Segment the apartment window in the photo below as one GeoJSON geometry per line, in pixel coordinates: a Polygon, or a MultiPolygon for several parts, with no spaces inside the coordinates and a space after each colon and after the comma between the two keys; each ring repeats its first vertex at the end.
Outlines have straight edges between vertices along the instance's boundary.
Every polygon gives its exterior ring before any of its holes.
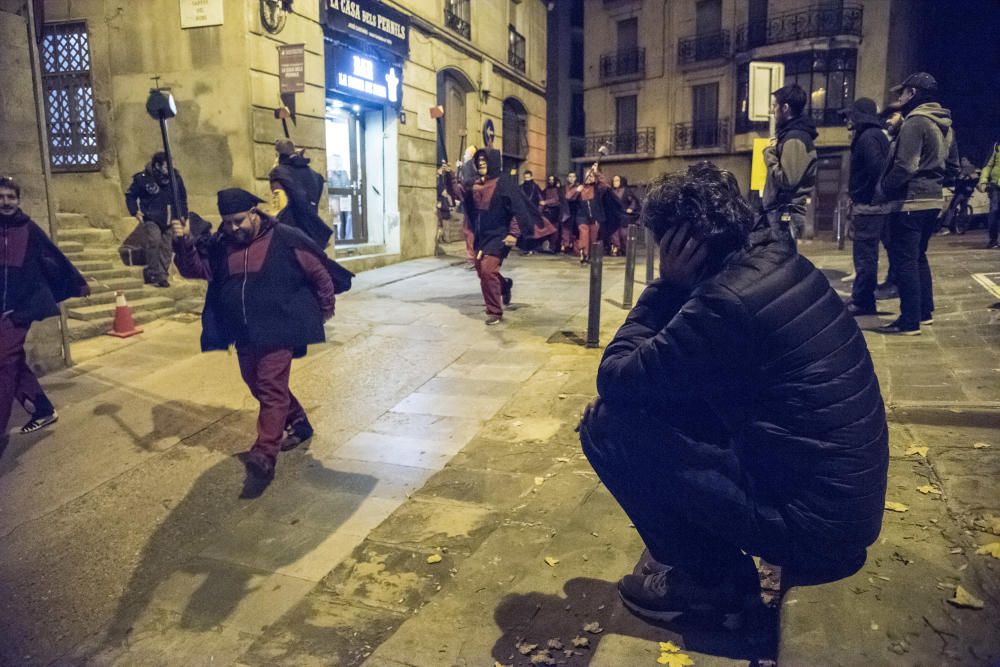
{"type": "MultiPolygon", "coordinates": [[[[808,94],[806,111],[819,126],[840,126],[843,121],[838,111],[854,102],[857,59],[857,49],[836,49],[827,51],[809,51],[772,58],[785,64],[785,85],[797,84],[808,94]]],[[[748,120],[749,76],[748,65],[744,64],[737,72],[737,132],[750,132],[755,127],[748,120]]]]}
{"type": "Polygon", "coordinates": [[[719,86],[717,82],[692,87],[692,148],[698,148],[715,146],[719,145],[719,132],[718,109],[719,86]]]}
{"type": "Polygon", "coordinates": [[[635,153],[637,148],[637,95],[616,97],[616,124],[615,128],[616,134],[615,144],[619,153],[635,153]]]}
{"type": "Polygon", "coordinates": [[[90,171],[98,169],[98,150],[93,88],[92,84],[89,39],[85,21],[44,24],[40,53],[51,166],[54,171],[90,171]]]}
{"type": "Polygon", "coordinates": [[[518,169],[527,156],[528,150],[527,119],[527,110],[521,102],[514,98],[508,98],[503,101],[502,114],[502,138],[504,171],[508,173],[512,169],[518,169]]]}
{"type": "Polygon", "coordinates": [[[746,47],[752,49],[767,43],[767,32],[768,0],[749,0],[748,11],[747,36],[747,42],[746,47]]]}
{"type": "Polygon", "coordinates": [[[526,44],[524,36],[517,31],[513,25],[509,25],[509,39],[508,64],[515,69],[521,72],[526,72],[526,44]]]}
{"type": "Polygon", "coordinates": [[[572,136],[583,136],[585,133],[585,127],[584,96],[582,92],[573,92],[570,114],[569,134],[572,136]]]}
{"type": "Polygon", "coordinates": [[[444,13],[444,18],[445,24],[448,28],[461,35],[467,39],[471,39],[471,0],[445,0],[444,13]]]}
{"type": "Polygon", "coordinates": [[[629,49],[633,49],[638,46],[638,18],[631,18],[617,22],[617,46],[619,51],[624,51],[629,49]]]}
{"type": "Polygon", "coordinates": [[[722,13],[721,0],[700,0],[696,5],[696,32],[699,37],[715,34],[721,31],[722,27],[722,13]]]}

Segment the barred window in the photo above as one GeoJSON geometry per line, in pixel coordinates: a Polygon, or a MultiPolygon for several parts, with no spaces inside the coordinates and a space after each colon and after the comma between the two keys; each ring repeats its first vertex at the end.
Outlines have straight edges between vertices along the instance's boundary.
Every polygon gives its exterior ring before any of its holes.
{"type": "Polygon", "coordinates": [[[89,38],[85,21],[46,23],[43,30],[40,54],[51,164],[54,171],[90,171],[98,169],[97,133],[92,82],[89,38]]]}

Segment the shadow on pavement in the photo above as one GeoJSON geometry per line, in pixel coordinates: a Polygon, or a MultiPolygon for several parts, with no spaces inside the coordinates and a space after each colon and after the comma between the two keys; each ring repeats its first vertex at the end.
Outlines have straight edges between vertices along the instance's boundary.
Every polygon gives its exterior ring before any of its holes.
{"type": "MultiPolygon", "coordinates": [[[[590,664],[602,642],[614,634],[654,643],[671,640],[690,651],[733,659],[749,660],[753,666],[759,660],[772,659],[776,651],[777,612],[768,610],[764,618],[756,618],[742,631],[730,631],[683,620],[663,625],[648,623],[630,614],[621,604],[617,590],[617,583],[589,578],[573,578],[564,584],[564,596],[535,593],[508,595],[497,608],[493,617],[503,633],[494,646],[492,656],[499,664],[522,663],[531,658],[518,652],[517,645],[522,641],[544,648],[549,640],[559,638],[566,650],[573,649],[572,639],[577,636],[589,638],[589,647],[576,649],[576,654],[567,655],[560,651],[551,651],[559,665],[581,666],[590,664]],[[604,629],[598,634],[584,632],[583,625],[596,621],[604,629]]],[[[603,664],[628,664],[629,656],[604,655],[603,664]]]]}

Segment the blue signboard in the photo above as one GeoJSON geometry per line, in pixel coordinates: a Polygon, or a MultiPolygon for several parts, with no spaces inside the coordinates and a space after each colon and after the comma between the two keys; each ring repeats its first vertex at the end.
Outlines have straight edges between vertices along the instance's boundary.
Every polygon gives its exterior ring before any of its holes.
{"type": "Polygon", "coordinates": [[[328,51],[326,62],[327,70],[326,74],[327,86],[331,91],[383,105],[388,105],[398,110],[402,102],[402,69],[397,65],[384,62],[348,48],[337,46],[328,51]]]}

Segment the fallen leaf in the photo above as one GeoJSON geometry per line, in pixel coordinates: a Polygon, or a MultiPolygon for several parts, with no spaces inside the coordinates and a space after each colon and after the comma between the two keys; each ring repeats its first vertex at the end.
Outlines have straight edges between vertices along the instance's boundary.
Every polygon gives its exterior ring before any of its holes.
{"type": "Polygon", "coordinates": [[[665,642],[659,642],[659,648],[661,652],[674,653],[679,653],[681,650],[681,648],[670,641],[665,642]]]}
{"type": "Polygon", "coordinates": [[[575,648],[580,648],[589,647],[590,643],[589,638],[582,636],[575,636],[571,641],[575,648]]]}
{"type": "Polygon", "coordinates": [[[559,399],[563,399],[567,398],[567,395],[565,394],[559,394],[558,397],[559,399]]]}
{"type": "Polygon", "coordinates": [[[551,567],[555,567],[555,565],[559,563],[559,560],[553,557],[549,556],[544,558],[544,562],[550,566],[551,567]]]}
{"type": "Polygon", "coordinates": [[[547,644],[548,648],[556,650],[562,650],[564,647],[563,643],[557,638],[548,640],[547,644]]]}
{"type": "Polygon", "coordinates": [[[926,495],[927,494],[942,495],[942,491],[935,485],[931,484],[927,484],[916,487],[918,491],[926,495]]]}
{"type": "Polygon", "coordinates": [[[543,650],[531,656],[530,660],[531,664],[555,665],[556,661],[547,650],[543,650]]]}
{"type": "Polygon", "coordinates": [[[540,477],[534,477],[534,482],[535,486],[543,484],[546,478],[538,476],[540,477]]]}
{"type": "Polygon", "coordinates": [[[977,449],[981,449],[990,448],[991,446],[990,444],[982,442],[978,442],[973,444],[973,448],[977,449]]]}
{"type": "Polygon", "coordinates": [[[957,607],[967,608],[979,610],[984,608],[984,602],[970,593],[960,585],[956,587],[954,596],[946,601],[957,607]]]}
{"type": "Polygon", "coordinates": [[[962,554],[964,550],[960,547],[954,547],[949,550],[949,553],[954,554],[962,554]]]}
{"type": "Polygon", "coordinates": [[[432,554],[425,559],[428,564],[433,564],[438,563],[442,561],[442,556],[439,554],[432,554]]]}
{"type": "Polygon", "coordinates": [[[902,513],[908,511],[909,507],[903,503],[891,501],[886,501],[884,506],[886,510],[902,513]]]}
{"type": "Polygon", "coordinates": [[[558,462],[565,463],[569,463],[570,459],[566,457],[557,457],[555,460],[558,462]]]}
{"type": "Polygon", "coordinates": [[[538,644],[530,644],[522,641],[516,644],[515,648],[523,655],[528,655],[537,648],[538,644]]]}
{"type": "Polygon", "coordinates": [[[695,664],[693,660],[686,654],[680,653],[664,653],[657,659],[657,663],[669,667],[689,667],[695,664]]]}
{"type": "Polygon", "coordinates": [[[993,542],[984,545],[977,549],[975,553],[982,555],[989,555],[996,559],[1000,559],[1000,542],[993,542]]]}
{"type": "Polygon", "coordinates": [[[585,624],[582,629],[586,632],[594,634],[598,634],[604,631],[603,629],[597,621],[593,621],[585,624]]]}
{"type": "Polygon", "coordinates": [[[494,662],[494,667],[513,667],[513,664],[503,664],[497,661],[494,662]]]}
{"type": "Polygon", "coordinates": [[[926,459],[929,448],[926,446],[913,446],[906,450],[904,454],[905,456],[917,455],[926,459]]]}

